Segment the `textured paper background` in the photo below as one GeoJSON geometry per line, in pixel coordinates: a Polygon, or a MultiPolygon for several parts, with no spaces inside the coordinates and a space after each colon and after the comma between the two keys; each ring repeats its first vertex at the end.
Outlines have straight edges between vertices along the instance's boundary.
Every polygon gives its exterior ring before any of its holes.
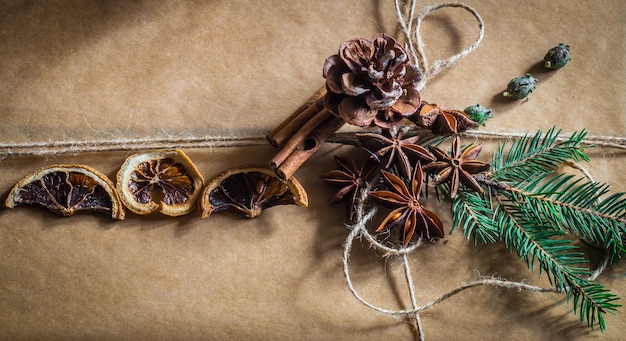
{"type": "MultiPolygon", "coordinates": [[[[280,207],[269,210],[256,220],[246,220],[234,214],[220,214],[201,221],[196,213],[180,218],[128,216],[122,223],[91,214],[65,218],[37,209],[0,210],[0,338],[91,339],[412,339],[410,325],[372,311],[356,301],[345,285],[341,264],[341,246],[349,231],[343,226],[344,207],[326,204],[334,189],[323,185],[317,176],[333,167],[332,155],[345,150],[327,145],[295,174],[309,192],[310,208],[280,207]]],[[[381,31],[398,36],[392,1],[268,1],[255,3],[246,1],[44,1],[15,1],[0,1],[0,142],[93,141],[151,137],[254,136],[267,132],[323,85],[321,70],[325,57],[336,52],[341,41],[356,37],[369,37],[381,31]]],[[[618,1],[493,1],[467,1],[479,11],[487,27],[480,49],[430,81],[421,96],[426,100],[457,109],[479,102],[497,112],[485,129],[532,132],[557,125],[568,132],[585,128],[593,135],[625,135],[625,7],[618,1]],[[540,81],[529,101],[508,101],[499,97],[509,79],[531,70],[540,81]],[[561,41],[572,45],[572,63],[558,72],[546,72],[536,66],[546,51],[561,41]]],[[[428,340],[468,339],[473,340],[515,338],[533,340],[619,339],[626,326],[626,310],[607,318],[607,333],[591,332],[579,322],[562,295],[523,293],[484,287],[467,291],[421,315],[428,340]]],[[[547,279],[530,273],[526,266],[500,244],[474,247],[458,232],[411,255],[419,302],[426,302],[480,273],[547,286],[547,279]]],[[[370,301],[384,308],[403,308],[410,305],[399,260],[380,260],[376,254],[357,243],[351,257],[356,288],[370,301]]],[[[476,34],[475,19],[461,10],[445,9],[427,18],[422,29],[429,60],[445,57],[470,45],[476,34]]],[[[11,186],[27,173],[52,163],[85,163],[113,177],[129,152],[116,152],[38,157],[6,157],[0,161],[0,193],[5,197],[11,186]]],[[[248,162],[267,162],[275,151],[269,146],[238,148],[185,150],[207,179],[229,167],[248,162]]],[[[585,166],[597,180],[611,183],[615,191],[625,191],[624,152],[598,149],[590,152],[593,161],[585,166]]],[[[598,280],[626,299],[626,264],[621,260],[598,280]]],[[[486,160],[495,143],[487,142],[483,156],[486,160]]]]}

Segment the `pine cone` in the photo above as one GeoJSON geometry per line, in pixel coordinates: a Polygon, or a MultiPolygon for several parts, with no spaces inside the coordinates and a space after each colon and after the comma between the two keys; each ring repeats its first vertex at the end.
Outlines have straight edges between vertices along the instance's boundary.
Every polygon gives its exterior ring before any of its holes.
{"type": "Polygon", "coordinates": [[[348,123],[359,126],[369,126],[374,125],[384,128],[390,128],[397,124],[405,117],[412,115],[420,106],[421,99],[417,88],[417,84],[421,77],[420,71],[409,63],[409,58],[403,47],[392,38],[382,33],[374,36],[371,41],[366,39],[355,39],[344,42],[340,47],[339,54],[328,57],[325,62],[323,74],[328,92],[324,98],[324,106],[334,114],[342,118],[348,123]]]}

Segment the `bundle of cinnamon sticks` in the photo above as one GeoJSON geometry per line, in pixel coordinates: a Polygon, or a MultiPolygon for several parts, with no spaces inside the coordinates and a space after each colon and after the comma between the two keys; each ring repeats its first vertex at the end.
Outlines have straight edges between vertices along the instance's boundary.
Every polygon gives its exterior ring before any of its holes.
{"type": "Polygon", "coordinates": [[[345,124],[344,120],[334,115],[323,106],[323,99],[327,89],[323,87],[304,104],[267,135],[268,142],[279,150],[270,162],[270,167],[275,171],[277,176],[282,179],[289,179],[306,160],[319,149],[323,142],[345,124]]]}

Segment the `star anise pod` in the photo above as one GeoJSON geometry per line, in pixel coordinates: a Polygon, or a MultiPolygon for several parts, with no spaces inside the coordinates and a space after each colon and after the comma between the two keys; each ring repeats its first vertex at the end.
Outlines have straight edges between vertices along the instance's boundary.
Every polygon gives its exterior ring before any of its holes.
{"type": "Polygon", "coordinates": [[[361,146],[369,151],[378,158],[386,158],[386,163],[384,168],[389,169],[394,162],[399,167],[401,174],[408,178],[412,172],[412,166],[418,162],[427,163],[434,161],[435,157],[427,150],[423,147],[417,144],[419,136],[414,136],[403,139],[403,134],[400,130],[394,136],[386,129],[383,134],[373,133],[360,133],[356,134],[361,146]]]}
{"type": "Polygon", "coordinates": [[[432,104],[422,101],[421,106],[409,119],[419,126],[430,128],[434,134],[448,136],[456,133],[461,132],[478,127],[478,123],[471,119],[471,117],[463,111],[450,109],[439,107],[435,104],[432,104]]]}
{"type": "Polygon", "coordinates": [[[482,189],[479,184],[472,175],[486,171],[490,168],[490,164],[484,162],[476,159],[482,148],[482,145],[474,145],[470,146],[463,151],[461,150],[460,139],[457,135],[453,141],[450,155],[439,148],[434,146],[429,147],[431,151],[436,157],[436,161],[424,166],[424,172],[436,175],[436,185],[449,181],[451,199],[456,196],[460,183],[474,190],[482,193],[482,189]]]}
{"type": "Polygon", "coordinates": [[[376,169],[376,163],[370,159],[366,160],[359,168],[351,158],[343,158],[335,155],[335,161],[337,165],[338,169],[332,170],[322,176],[322,180],[331,185],[340,188],[329,200],[331,202],[337,202],[344,198],[349,196],[350,200],[348,208],[348,219],[353,222],[355,202],[360,189],[366,187],[367,182],[371,177],[376,169]]]}
{"type": "Polygon", "coordinates": [[[324,104],[327,109],[347,122],[354,125],[363,126],[375,125],[384,128],[389,128],[398,124],[402,119],[411,115],[419,108],[421,102],[417,84],[421,77],[420,71],[409,63],[409,58],[404,48],[391,37],[384,34],[377,34],[371,40],[365,39],[355,39],[344,42],[340,47],[338,54],[328,57],[325,62],[323,74],[328,92],[324,97],[324,104]]]}
{"type": "Polygon", "coordinates": [[[418,162],[409,181],[410,188],[406,185],[402,179],[390,172],[381,170],[383,179],[389,190],[374,191],[369,193],[370,197],[384,206],[393,209],[381,223],[375,232],[380,232],[386,229],[390,229],[402,223],[402,234],[403,246],[406,246],[415,233],[424,238],[431,239],[444,236],[443,224],[436,214],[424,208],[419,201],[420,197],[421,188],[423,184],[423,175],[421,166],[418,162]]]}

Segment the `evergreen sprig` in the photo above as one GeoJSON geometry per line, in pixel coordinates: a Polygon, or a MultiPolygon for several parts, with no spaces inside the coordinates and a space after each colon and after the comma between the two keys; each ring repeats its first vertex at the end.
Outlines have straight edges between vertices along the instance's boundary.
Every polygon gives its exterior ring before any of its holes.
{"type": "Polygon", "coordinates": [[[615,313],[617,307],[622,306],[614,303],[619,298],[601,285],[590,280],[586,279],[590,274],[589,270],[581,265],[588,263],[583,254],[569,239],[557,238],[565,234],[562,230],[543,224],[541,220],[535,219],[532,212],[526,211],[527,207],[521,206],[514,202],[507,202],[501,206],[496,215],[497,222],[501,232],[501,238],[511,251],[516,250],[519,257],[525,261],[530,269],[534,272],[535,262],[540,264],[539,272],[545,271],[551,283],[560,291],[566,293],[568,300],[572,300],[574,305],[574,312],[578,311],[581,321],[585,321],[593,329],[597,322],[601,330],[606,329],[603,313],[615,313]]]}
{"type": "Polygon", "coordinates": [[[540,131],[532,136],[526,136],[511,144],[508,151],[502,143],[493,155],[491,170],[480,177],[475,176],[485,190],[481,193],[471,192],[465,186],[452,201],[453,225],[452,231],[462,229],[465,236],[475,242],[489,243],[499,240],[526,262],[532,272],[537,267],[540,273],[546,273],[551,283],[560,291],[566,293],[568,300],[573,302],[574,310],[592,328],[596,325],[605,330],[604,313],[614,313],[620,305],[615,303],[619,298],[604,287],[589,279],[590,273],[584,253],[572,243],[571,236],[576,236],[606,249],[611,262],[617,261],[626,251],[625,241],[626,231],[626,193],[610,194],[608,185],[565,174],[555,174],[556,170],[567,162],[589,160],[581,144],[586,135],[586,131],[576,132],[564,141],[559,139],[560,132],[553,128],[544,134],[540,131]]]}
{"type": "Polygon", "coordinates": [[[523,200],[520,204],[529,208],[534,216],[541,221],[560,228],[581,237],[588,242],[598,245],[602,245],[609,253],[609,259],[611,263],[621,258],[622,253],[626,252],[626,248],[620,235],[625,233],[626,220],[624,217],[626,213],[626,206],[625,193],[615,193],[602,200],[602,196],[609,192],[609,186],[602,183],[587,181],[581,178],[576,179],[574,175],[559,174],[545,180],[540,178],[534,179],[515,189],[510,190],[523,200]]]}
{"type": "Polygon", "coordinates": [[[454,198],[452,205],[452,210],[455,214],[454,218],[455,220],[451,232],[452,233],[458,228],[462,229],[464,234],[468,240],[472,239],[476,245],[479,240],[483,243],[495,242],[498,237],[498,228],[493,218],[493,212],[494,208],[491,200],[477,193],[462,191],[454,198]]]}
{"type": "Polygon", "coordinates": [[[511,184],[515,184],[533,177],[549,174],[569,160],[578,161],[582,160],[589,161],[589,157],[584,152],[584,148],[581,144],[587,134],[585,130],[573,133],[570,138],[564,141],[558,141],[560,130],[556,131],[554,126],[544,134],[539,130],[534,136],[525,136],[514,142],[506,153],[506,143],[500,144],[492,158],[491,178],[511,184]]]}

